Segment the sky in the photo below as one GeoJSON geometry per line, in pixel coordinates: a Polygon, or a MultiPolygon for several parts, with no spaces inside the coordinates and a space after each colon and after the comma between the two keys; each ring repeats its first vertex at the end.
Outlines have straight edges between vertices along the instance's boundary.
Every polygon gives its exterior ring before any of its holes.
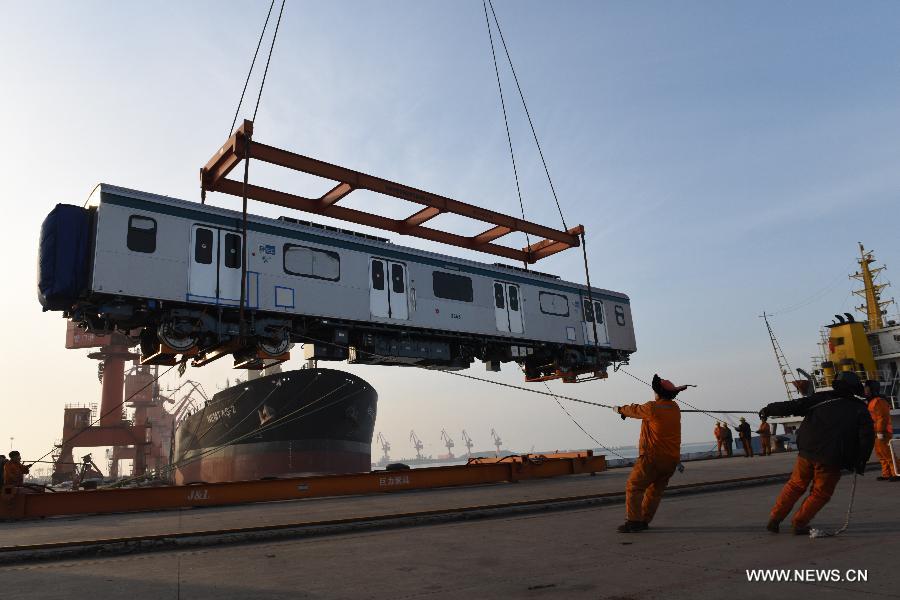
{"type": "MultiPolygon", "coordinates": [[[[856,305],[850,273],[861,241],[888,267],[884,279],[900,281],[900,5],[892,2],[548,2],[495,0],[496,10],[568,224],[584,224],[593,284],[630,295],[638,348],[627,370],[645,380],[654,374],[699,386],[682,395],[696,407],[750,411],[783,398],[784,390],[761,315],[765,309],[792,366],[809,367],[821,325],[856,305]]],[[[96,365],[83,350],[64,350],[65,324],[59,313],[42,313],[36,297],[35,270],[39,224],[56,203],[82,204],[99,181],[199,202],[198,170],[229,135],[238,99],[269,3],[7,2],[0,0],[0,109],[5,137],[0,157],[6,215],[0,244],[8,269],[0,314],[4,417],[0,421],[0,450],[12,443],[28,459],[44,454],[60,436],[64,404],[100,402],[96,365]]],[[[478,1],[315,2],[288,0],[255,124],[256,140],[513,215],[519,210],[483,9],[478,1]]],[[[379,392],[377,430],[393,444],[393,457],[410,456],[409,431],[415,429],[429,454],[441,454],[440,431],[446,429],[461,448],[460,431],[466,429],[479,449],[490,449],[492,427],[513,450],[595,447],[550,398],[418,370],[340,365],[370,381],[379,392]]],[[[558,227],[559,217],[508,67],[500,66],[527,219],[558,227]]],[[[607,380],[575,385],[550,384],[556,392],[610,405],[648,401],[651,390],[619,372],[607,380]]],[[[588,432],[606,445],[636,444],[640,422],[622,421],[610,411],[571,403],[567,408],[588,432]]],[[[329,184],[252,163],[251,182],[303,194],[322,193],[329,184]]],[[[573,249],[540,262],[537,269],[583,283],[582,253],[573,249]]],[[[244,374],[216,363],[185,374],[213,391],[244,374]]],[[[356,192],[346,205],[398,217],[396,201],[356,192]]],[[[685,414],[683,440],[712,442],[712,419],[685,414]]],[[[401,244],[494,263],[494,258],[411,238],[390,237],[401,244]]],[[[523,383],[513,365],[494,375],[477,365],[468,372],[510,383],[523,383]]],[[[239,118],[251,118],[259,84],[258,67],[239,118]]],[[[213,193],[209,203],[239,210],[240,199],[213,193]]],[[[287,210],[251,202],[251,213],[277,217],[287,210]]],[[[473,234],[472,224],[442,216],[438,224],[473,234]]],[[[174,373],[162,380],[163,388],[179,384],[174,373]]]]}

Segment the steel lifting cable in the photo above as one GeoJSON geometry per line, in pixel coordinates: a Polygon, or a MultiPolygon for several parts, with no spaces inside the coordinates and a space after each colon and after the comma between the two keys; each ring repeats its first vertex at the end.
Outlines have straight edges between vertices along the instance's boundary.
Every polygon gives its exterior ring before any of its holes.
{"type": "Polygon", "coordinates": [[[538,138],[534,124],[527,106],[522,88],[520,84],[507,46],[495,11],[491,0],[487,0],[487,3],[490,8],[503,47],[525,112],[549,183],[564,229],[568,229],[552,179],[550,175],[548,166],[543,154],[538,138]]]}
{"type": "MultiPolygon", "coordinates": [[[[242,190],[242,251],[239,316],[239,330],[240,340],[242,344],[246,335],[245,314],[247,276],[248,246],[247,242],[248,216],[248,190],[249,168],[251,153],[252,134],[247,131],[244,141],[244,168],[242,190]]],[[[280,9],[270,46],[263,75],[260,84],[252,119],[255,122],[276,40],[278,35],[286,0],[282,0],[280,9]]],[[[236,124],[237,117],[256,58],[274,5],[274,0],[272,0],[261,35],[259,40],[236,112],[232,127],[236,124]]]]}
{"type": "Polygon", "coordinates": [[[254,52],[249,71],[246,78],[234,116],[232,125],[226,135],[230,136],[234,130],[238,116],[255,64],[264,35],[276,0],[272,0],[261,32],[259,38],[257,46],[254,52]]]}
{"type": "Polygon", "coordinates": [[[286,0],[282,0],[280,9],[268,55],[263,75],[260,86],[255,108],[254,107],[253,120],[255,123],[255,121],[267,75],[274,47],[277,37],[285,5],[286,0]]]}
{"type": "MultiPolygon", "coordinates": [[[[155,377],[149,382],[106,412],[101,414],[84,428],[80,430],[67,439],[62,441],[59,446],[60,448],[78,437],[85,431],[99,422],[106,416],[115,412],[130,400],[149,387],[154,384],[163,376],[173,369],[178,364],[176,363],[155,377]]],[[[50,455],[57,448],[55,447],[29,464],[33,464],[41,461],[46,457],[50,455]]]]}
{"type": "MultiPolygon", "coordinates": [[[[504,96],[499,71],[488,13],[486,1],[483,0],[484,13],[491,50],[492,56],[501,104],[510,156],[514,173],[515,183],[523,222],[525,219],[525,215],[523,199],[512,142],[504,96]]],[[[529,233],[524,232],[527,247],[531,246],[529,233]]]]}

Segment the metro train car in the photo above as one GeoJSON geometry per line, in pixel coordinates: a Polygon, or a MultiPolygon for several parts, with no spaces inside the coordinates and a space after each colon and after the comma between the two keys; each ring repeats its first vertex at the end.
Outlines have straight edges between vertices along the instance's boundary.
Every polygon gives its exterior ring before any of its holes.
{"type": "Polygon", "coordinates": [[[43,310],[59,311],[85,329],[98,332],[120,331],[140,342],[144,360],[179,355],[200,359],[221,347],[234,354],[236,366],[285,355],[294,343],[304,343],[304,357],[317,360],[348,360],[352,363],[464,369],[477,360],[498,371],[502,362],[517,362],[530,380],[560,376],[568,380],[586,372],[603,377],[611,363],[626,362],[636,348],[629,297],[622,293],[563,281],[558,277],[504,264],[488,264],[396,245],[382,238],[286,217],[276,219],[247,215],[247,270],[242,277],[242,213],[101,183],[84,207],[60,204],[47,216],[41,230],[38,291],[43,310]],[[242,278],[244,282],[244,312],[239,311],[242,278]]]}

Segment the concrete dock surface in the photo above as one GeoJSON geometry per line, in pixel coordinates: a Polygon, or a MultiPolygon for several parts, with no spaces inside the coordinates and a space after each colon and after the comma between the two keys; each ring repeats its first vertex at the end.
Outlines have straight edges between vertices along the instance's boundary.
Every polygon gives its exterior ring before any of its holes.
{"type": "MultiPolygon", "coordinates": [[[[6,598],[13,598],[285,598],[602,598],[623,600],[645,598],[755,598],[784,594],[792,598],[900,598],[897,559],[900,554],[899,483],[877,482],[872,469],[858,481],[851,528],[838,538],[811,539],[790,534],[788,526],[778,536],[765,531],[766,516],[781,486],[777,484],[667,497],[649,531],[627,535],[614,531],[625,518],[622,504],[554,512],[270,542],[225,545],[189,551],[167,551],[100,558],[17,564],[0,568],[6,598]],[[749,582],[747,569],[790,569],[790,575],[819,581],[749,582]],[[848,571],[857,580],[856,570],[865,571],[866,581],[847,581],[848,571]]],[[[70,540],[173,529],[206,529],[287,520],[336,518],[336,514],[362,516],[384,511],[402,513],[442,506],[485,505],[510,499],[549,498],[622,490],[629,469],[617,469],[592,477],[586,476],[468,488],[246,506],[0,524],[4,546],[50,540],[70,540]]],[[[718,460],[687,464],[687,471],[672,478],[674,484],[789,472],[795,454],[762,458],[718,460]]],[[[852,477],[846,474],[830,503],[813,524],[833,530],[843,524],[852,477]]]]}

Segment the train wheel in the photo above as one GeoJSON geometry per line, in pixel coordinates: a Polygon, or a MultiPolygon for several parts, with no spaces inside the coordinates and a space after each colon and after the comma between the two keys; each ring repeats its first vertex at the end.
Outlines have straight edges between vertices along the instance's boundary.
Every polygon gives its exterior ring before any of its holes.
{"type": "Polygon", "coordinates": [[[282,355],[290,350],[293,345],[290,341],[289,333],[285,330],[282,334],[281,338],[276,341],[267,338],[258,340],[257,345],[259,350],[271,357],[276,357],[282,355]]]}
{"type": "Polygon", "coordinates": [[[172,321],[165,321],[158,326],[157,335],[160,341],[171,349],[179,352],[183,352],[193,347],[197,344],[197,338],[192,335],[186,335],[177,331],[176,323],[172,321]]]}

